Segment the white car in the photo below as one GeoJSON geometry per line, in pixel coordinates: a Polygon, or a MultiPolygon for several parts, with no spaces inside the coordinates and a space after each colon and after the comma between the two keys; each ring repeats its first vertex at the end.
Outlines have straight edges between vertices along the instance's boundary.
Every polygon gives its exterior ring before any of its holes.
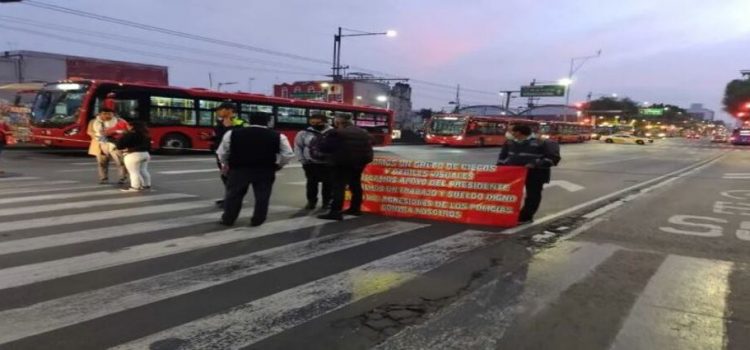
{"type": "Polygon", "coordinates": [[[615,134],[613,135],[603,136],[602,139],[605,143],[634,144],[643,145],[654,142],[652,138],[641,137],[625,134],[615,134]]]}

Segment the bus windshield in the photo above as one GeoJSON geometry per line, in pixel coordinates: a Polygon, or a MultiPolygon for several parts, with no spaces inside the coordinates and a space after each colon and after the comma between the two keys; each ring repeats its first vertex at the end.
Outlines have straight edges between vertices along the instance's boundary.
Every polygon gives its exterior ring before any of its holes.
{"type": "Polygon", "coordinates": [[[430,128],[433,134],[438,135],[458,135],[462,134],[466,123],[466,119],[450,118],[442,118],[440,119],[434,119],[431,124],[430,128]]]}
{"type": "Polygon", "coordinates": [[[48,85],[38,92],[32,107],[31,124],[38,127],[63,127],[75,123],[77,119],[79,110],[82,105],[88,86],[84,84],[59,83],[48,85]]]}

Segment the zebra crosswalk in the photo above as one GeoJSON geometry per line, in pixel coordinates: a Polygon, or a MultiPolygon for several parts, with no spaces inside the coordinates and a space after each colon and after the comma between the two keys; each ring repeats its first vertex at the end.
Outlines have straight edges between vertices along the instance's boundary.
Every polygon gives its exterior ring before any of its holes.
{"type": "Polygon", "coordinates": [[[430,223],[349,217],[343,222],[324,221],[285,206],[271,206],[269,221],[260,227],[221,228],[213,203],[187,194],[154,192],[134,195],[100,187],[50,181],[35,177],[4,178],[0,186],[0,348],[39,349],[100,349],[104,348],[145,349],[165,339],[183,338],[180,349],[237,348],[250,345],[332,311],[396,287],[483,245],[497,237],[489,232],[456,230],[433,235],[430,223]],[[387,283],[383,283],[383,273],[388,275],[387,283]]]}
{"type": "MultiPolygon", "coordinates": [[[[225,228],[217,224],[219,215],[212,202],[186,194],[157,192],[131,195],[109,189],[72,183],[65,186],[40,178],[6,178],[0,185],[0,349],[292,349],[304,342],[309,349],[348,348],[324,338],[295,339],[295,334],[308,334],[303,328],[329,316],[351,309],[416,280],[434,280],[432,273],[502,239],[505,235],[448,225],[370,217],[348,217],[342,222],[328,222],[286,206],[273,206],[265,226],[225,228]]],[[[631,249],[612,244],[578,240],[562,242],[533,256],[524,264],[457,298],[417,324],[403,327],[371,344],[378,349],[484,349],[527,348],[550,349],[746,349],[750,338],[750,306],[746,292],[750,287],[750,266],[746,263],[631,249]]]]}

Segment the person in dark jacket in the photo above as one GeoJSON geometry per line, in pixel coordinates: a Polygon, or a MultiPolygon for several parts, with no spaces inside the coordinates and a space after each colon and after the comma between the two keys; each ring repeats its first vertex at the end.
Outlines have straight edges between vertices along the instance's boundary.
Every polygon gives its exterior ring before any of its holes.
{"type": "Polygon", "coordinates": [[[151,138],[148,129],[143,121],[137,120],[129,124],[127,132],[117,141],[116,148],[124,153],[124,164],[128,172],[130,181],[130,187],[126,189],[122,189],[123,192],[138,192],[151,189],[151,178],[148,169],[148,163],[150,159],[151,138]]]}
{"type": "Polygon", "coordinates": [[[507,136],[509,140],[504,145],[499,155],[497,166],[524,166],[528,169],[525,186],[526,190],[526,196],[523,207],[519,215],[519,224],[531,223],[538,209],[542,199],[543,185],[551,181],[551,172],[550,168],[557,165],[561,159],[558,143],[547,140],[540,140],[532,136],[532,129],[526,125],[514,125],[507,136]]]}
{"type": "Polygon", "coordinates": [[[373,137],[365,130],[354,126],[349,115],[337,115],[334,121],[336,129],[327,133],[321,146],[322,151],[330,154],[332,166],[332,202],[330,212],[317,217],[328,220],[343,220],[343,214],[360,216],[363,195],[361,181],[362,174],[366,165],[373,161],[373,137]],[[342,212],[347,185],[352,194],[350,206],[346,211],[342,212]]]}
{"type": "MultiPolygon", "coordinates": [[[[229,101],[224,101],[216,109],[216,124],[214,127],[214,135],[211,141],[211,151],[215,153],[219,146],[226,132],[235,128],[246,127],[249,125],[241,119],[236,117],[236,103],[229,101]]],[[[227,180],[226,176],[221,170],[221,163],[217,156],[217,166],[220,171],[220,177],[222,182],[226,187],[227,180]]],[[[223,199],[221,199],[216,201],[216,205],[219,207],[223,207],[223,199]]]]}
{"type": "Polygon", "coordinates": [[[267,216],[270,198],[275,177],[275,172],[279,170],[295,156],[286,136],[268,128],[268,116],[261,113],[255,113],[250,116],[250,126],[246,128],[236,128],[226,132],[217,150],[217,154],[220,160],[223,172],[227,177],[226,192],[224,202],[224,211],[220,224],[227,226],[232,226],[238,217],[242,207],[242,203],[250,185],[252,185],[255,199],[254,215],[251,219],[251,226],[258,226],[264,223],[267,216]]]}

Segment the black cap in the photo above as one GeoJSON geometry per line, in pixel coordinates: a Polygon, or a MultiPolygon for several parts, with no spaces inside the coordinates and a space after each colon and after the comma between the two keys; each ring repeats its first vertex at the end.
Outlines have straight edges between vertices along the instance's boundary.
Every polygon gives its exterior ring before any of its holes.
{"type": "Polygon", "coordinates": [[[236,111],[237,109],[237,107],[235,103],[230,101],[224,101],[216,108],[217,112],[218,110],[227,109],[231,109],[232,111],[236,111]]]}
{"type": "Polygon", "coordinates": [[[109,107],[102,107],[100,110],[100,112],[106,112],[113,113],[116,111],[113,108],[109,107]]]}

